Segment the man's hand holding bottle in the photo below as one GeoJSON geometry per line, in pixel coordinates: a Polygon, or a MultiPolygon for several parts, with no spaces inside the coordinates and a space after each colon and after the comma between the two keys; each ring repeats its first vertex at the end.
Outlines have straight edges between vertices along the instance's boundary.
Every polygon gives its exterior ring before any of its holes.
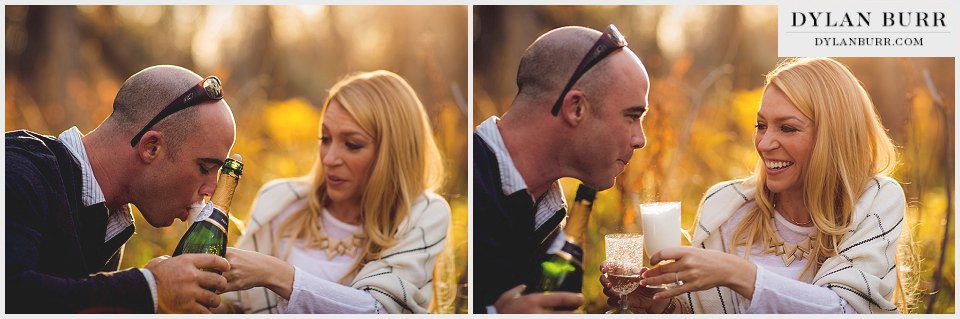
{"type": "Polygon", "coordinates": [[[553,311],[554,308],[576,309],[584,303],[583,295],[579,293],[565,292],[560,291],[556,292],[534,293],[523,295],[522,292],[526,289],[526,285],[518,285],[502,294],[495,303],[494,307],[498,313],[574,313],[577,311],[553,311]]]}

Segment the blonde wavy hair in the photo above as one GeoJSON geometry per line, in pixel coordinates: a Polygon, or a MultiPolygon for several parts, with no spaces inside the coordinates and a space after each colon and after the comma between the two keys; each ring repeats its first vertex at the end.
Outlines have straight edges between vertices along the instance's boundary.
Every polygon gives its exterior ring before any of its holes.
{"type": "MultiPolygon", "coordinates": [[[[400,225],[406,218],[415,199],[426,191],[436,190],[442,183],[442,162],[425,109],[413,88],[400,75],[384,70],[351,74],[332,87],[321,111],[321,128],[330,102],[335,101],[346,110],[364,132],[372,136],[377,151],[371,174],[361,197],[361,222],[365,237],[359,257],[350,270],[340,280],[341,285],[368,261],[378,258],[384,250],[396,244],[396,236],[400,225]]],[[[319,155],[310,173],[302,177],[310,182],[308,205],[285,221],[275,235],[274,252],[281,238],[291,238],[304,239],[299,244],[309,248],[320,247],[323,239],[322,230],[322,215],[327,199],[327,193],[322,161],[319,155]]],[[[288,245],[285,257],[294,245],[288,245]]]]}
{"type": "MultiPolygon", "coordinates": [[[[826,259],[836,255],[838,243],[850,227],[855,204],[864,191],[864,187],[873,176],[891,174],[898,162],[895,145],[887,134],[868,94],[857,79],[846,66],[831,58],[801,58],[784,60],[772,71],[766,75],[765,91],[773,86],[784,94],[797,109],[814,124],[815,139],[806,173],[803,177],[804,202],[818,231],[816,235],[817,245],[810,254],[811,262],[806,265],[800,276],[810,271],[816,272],[826,259]]],[[[752,176],[756,189],[756,204],[736,229],[732,251],[740,246],[751,247],[757,242],[768,244],[779,239],[774,224],[774,194],[766,186],[767,174],[762,158],[757,164],[752,176]]],[[[907,297],[898,281],[898,297],[902,311],[906,311],[907,297]]],[[[751,249],[745,249],[747,259],[751,249]]]]}

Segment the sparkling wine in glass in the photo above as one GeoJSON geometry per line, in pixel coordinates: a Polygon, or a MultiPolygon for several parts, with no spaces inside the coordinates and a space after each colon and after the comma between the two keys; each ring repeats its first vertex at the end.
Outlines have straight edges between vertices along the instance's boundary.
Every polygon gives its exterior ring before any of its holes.
{"type": "Polygon", "coordinates": [[[609,272],[604,274],[610,282],[610,289],[620,295],[620,309],[614,309],[607,312],[609,314],[630,314],[627,295],[635,290],[640,284],[640,275],[643,262],[643,253],[644,235],[633,233],[617,233],[605,235],[606,255],[606,264],[609,272]]]}

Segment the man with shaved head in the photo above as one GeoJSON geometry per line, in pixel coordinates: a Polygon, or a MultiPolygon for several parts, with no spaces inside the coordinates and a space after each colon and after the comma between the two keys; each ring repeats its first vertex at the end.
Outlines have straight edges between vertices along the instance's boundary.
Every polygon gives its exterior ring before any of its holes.
{"type": "Polygon", "coordinates": [[[550,312],[558,308],[576,308],[584,302],[581,294],[562,292],[523,294],[525,287],[539,283],[538,249],[549,234],[557,230],[566,213],[566,204],[558,179],[570,176],[600,190],[610,188],[629,161],[634,150],[644,147],[645,139],[641,122],[646,109],[649,84],[647,73],[639,58],[629,49],[620,33],[612,24],[605,33],[582,27],[563,27],[549,31],[534,41],[522,56],[517,75],[519,92],[502,118],[491,117],[478,126],[474,135],[474,283],[476,313],[515,313],[550,312]]]}
{"type": "Polygon", "coordinates": [[[12,313],[120,312],[153,313],[206,312],[220,303],[220,297],[212,291],[226,288],[226,280],[220,275],[199,269],[229,270],[228,261],[216,255],[196,254],[154,258],[143,268],[118,269],[123,246],[135,231],[130,204],[136,205],[148,223],[155,227],[168,227],[176,219],[186,220],[192,205],[213,192],[217,181],[217,172],[232,147],[235,137],[235,125],[232,111],[222,96],[219,78],[204,78],[182,67],[165,65],[147,68],[128,78],[116,94],[112,114],[95,129],[84,136],[75,126],[54,137],[23,130],[6,132],[6,310],[12,313]]]}

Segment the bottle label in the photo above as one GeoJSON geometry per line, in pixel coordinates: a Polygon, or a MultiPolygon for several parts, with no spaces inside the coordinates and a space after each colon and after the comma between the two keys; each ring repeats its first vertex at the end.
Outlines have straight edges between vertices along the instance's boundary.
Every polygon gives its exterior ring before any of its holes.
{"type": "Polygon", "coordinates": [[[550,256],[560,254],[566,255],[569,260],[579,266],[583,260],[583,250],[578,244],[568,240],[563,230],[558,230],[557,235],[549,245],[546,251],[547,256],[550,256]]]}
{"type": "Polygon", "coordinates": [[[208,222],[216,226],[225,233],[227,233],[228,219],[227,214],[215,207],[211,207],[211,213],[205,218],[201,220],[207,222],[208,222]]]}
{"type": "Polygon", "coordinates": [[[566,241],[566,235],[562,229],[558,229],[548,247],[545,252],[548,255],[553,255],[561,251],[566,241]]]}
{"type": "Polygon", "coordinates": [[[193,222],[197,222],[205,219],[209,217],[212,213],[214,208],[212,204],[212,202],[208,201],[196,216],[193,222]]]}
{"type": "Polygon", "coordinates": [[[571,262],[579,266],[583,263],[583,250],[578,244],[572,243],[568,241],[564,241],[563,247],[562,247],[561,251],[566,253],[570,255],[571,262]]]}

